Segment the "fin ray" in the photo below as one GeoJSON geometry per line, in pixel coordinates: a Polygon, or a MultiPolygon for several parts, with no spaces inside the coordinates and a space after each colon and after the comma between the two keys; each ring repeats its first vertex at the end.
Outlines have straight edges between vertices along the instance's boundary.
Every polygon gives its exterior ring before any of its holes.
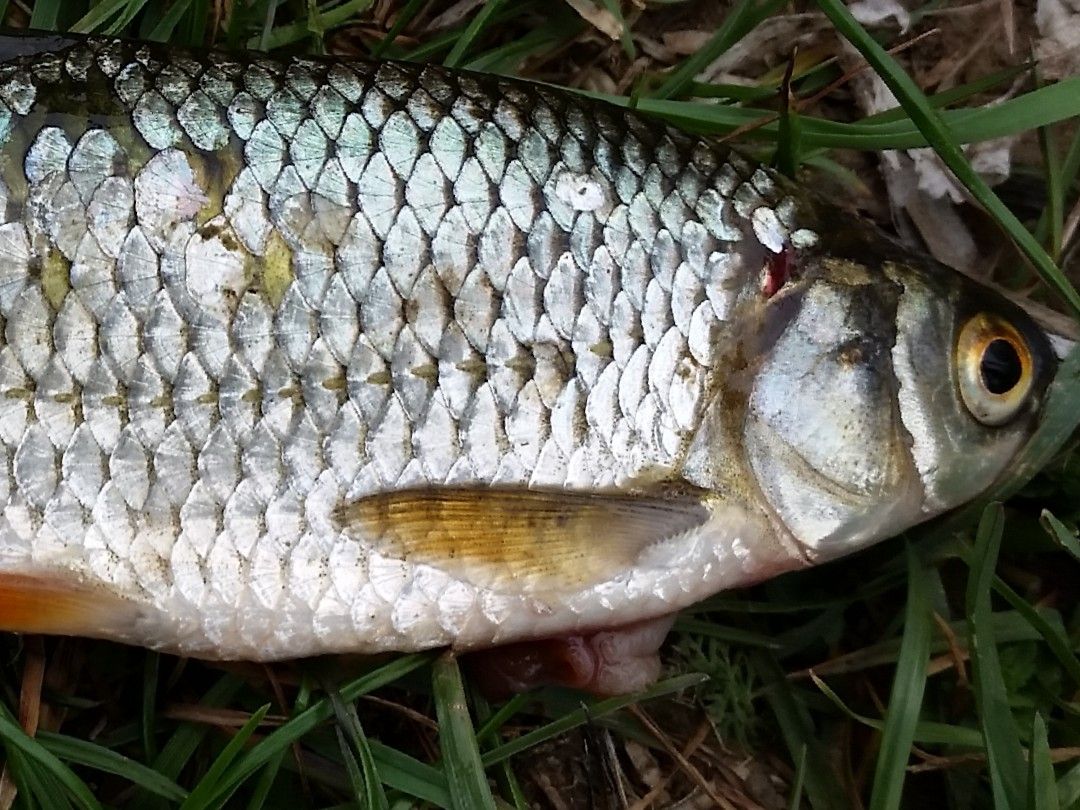
{"type": "Polygon", "coordinates": [[[631,565],[645,547],[704,524],[708,512],[697,498],[599,494],[542,490],[447,488],[378,493],[340,508],[338,517],[344,532],[372,544],[382,554],[416,563],[426,563],[483,586],[506,584],[544,588],[578,587],[603,581],[631,565]]]}

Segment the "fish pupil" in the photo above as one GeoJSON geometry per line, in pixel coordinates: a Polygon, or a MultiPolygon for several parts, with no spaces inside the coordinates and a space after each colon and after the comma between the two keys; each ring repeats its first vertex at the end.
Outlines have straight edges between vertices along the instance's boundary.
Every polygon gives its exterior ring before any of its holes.
{"type": "Polygon", "coordinates": [[[998,395],[1006,393],[1012,389],[1019,383],[1023,371],[1022,362],[1015,347],[1006,339],[995,339],[986,346],[980,362],[980,372],[984,385],[990,393],[998,395]]]}

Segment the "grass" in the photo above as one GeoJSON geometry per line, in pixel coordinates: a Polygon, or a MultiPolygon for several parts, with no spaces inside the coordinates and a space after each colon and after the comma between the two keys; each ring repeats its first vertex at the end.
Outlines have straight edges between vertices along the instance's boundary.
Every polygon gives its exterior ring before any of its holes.
{"type": "MultiPolygon", "coordinates": [[[[1041,428],[998,490],[950,517],[846,561],[709,600],[681,616],[673,639],[670,676],[639,696],[596,701],[552,688],[490,707],[450,656],[412,655],[361,664],[320,661],[233,671],[102,643],[51,639],[43,645],[0,638],[0,738],[7,757],[0,798],[14,785],[23,808],[305,807],[446,808],[524,807],[540,798],[536,778],[583,771],[586,789],[562,795],[573,806],[604,806],[618,791],[605,786],[605,770],[627,770],[632,745],[660,764],[671,798],[696,789],[668,753],[672,744],[723,785],[720,742],[691,745],[703,717],[726,742],[770,765],[786,808],[931,807],[1011,809],[1080,808],[1080,600],[1075,583],[1080,561],[1080,457],[1068,447],[1080,419],[1080,354],[1074,352],[1059,371],[1041,428]],[[42,667],[49,729],[28,736],[16,715],[23,685],[42,667]],[[665,741],[627,709],[644,700],[665,741]]],[[[1080,78],[1042,84],[1036,76],[1006,102],[983,108],[973,101],[1031,74],[1021,63],[926,97],[877,40],[857,24],[839,0],[818,0],[817,7],[894,91],[901,108],[864,119],[850,114],[841,80],[831,107],[798,104],[843,76],[833,62],[820,57],[801,64],[789,80],[793,104],[777,109],[783,70],[768,72],[753,87],[697,81],[702,69],[788,5],[777,0],[735,0],[692,56],[649,67],[617,93],[589,91],[698,131],[724,136],[738,130],[745,149],[792,172],[835,165],[835,151],[933,147],[1018,251],[1006,258],[1024,282],[1042,280],[1037,296],[1077,315],[1080,297],[1056,262],[1070,255],[1063,229],[1079,192],[1080,134],[1059,123],[1080,116],[1080,78]],[[1024,132],[1039,144],[1044,207],[1032,216],[1012,211],[972,170],[961,144],[1024,132]],[[848,110],[840,121],[825,112],[848,110]]],[[[562,2],[487,0],[445,30],[423,31],[432,9],[420,0],[397,3],[397,16],[373,18],[373,0],[212,0],[13,0],[0,4],[10,23],[47,29],[113,33],[181,44],[324,52],[329,48],[513,74],[526,65],[537,79],[573,84],[576,66],[635,58],[643,18],[632,3],[598,2],[623,28],[619,41],[599,41],[584,21],[562,2]]],[[[678,15],[705,3],[666,0],[651,11],[678,15]]],[[[747,789],[743,806],[768,806],[747,789]]]]}

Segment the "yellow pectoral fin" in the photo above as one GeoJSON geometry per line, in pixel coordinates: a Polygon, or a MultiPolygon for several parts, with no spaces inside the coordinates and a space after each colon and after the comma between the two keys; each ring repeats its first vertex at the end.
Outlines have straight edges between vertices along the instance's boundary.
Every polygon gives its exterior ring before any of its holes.
{"type": "Polygon", "coordinates": [[[0,630],[16,632],[94,636],[114,636],[134,620],[137,609],[132,603],[99,589],[72,583],[53,576],[40,576],[12,573],[0,573],[0,630]]]}
{"type": "Polygon", "coordinates": [[[580,587],[609,579],[631,566],[645,547],[702,525],[708,517],[705,507],[695,498],[589,494],[560,491],[465,488],[415,490],[377,494],[345,506],[338,512],[343,531],[372,544],[381,554],[436,567],[479,585],[554,588],[580,587]]]}

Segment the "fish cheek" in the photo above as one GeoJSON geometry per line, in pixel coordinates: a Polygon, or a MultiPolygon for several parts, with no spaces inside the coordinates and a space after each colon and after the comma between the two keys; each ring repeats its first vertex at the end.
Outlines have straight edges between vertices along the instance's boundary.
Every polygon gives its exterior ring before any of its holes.
{"type": "Polygon", "coordinates": [[[879,291],[875,285],[825,282],[810,288],[800,313],[786,328],[759,369],[748,403],[743,438],[751,468],[769,504],[796,538],[818,559],[845,553],[896,530],[898,521],[908,526],[919,511],[921,496],[895,403],[895,386],[888,349],[893,339],[888,288],[879,291]]]}

